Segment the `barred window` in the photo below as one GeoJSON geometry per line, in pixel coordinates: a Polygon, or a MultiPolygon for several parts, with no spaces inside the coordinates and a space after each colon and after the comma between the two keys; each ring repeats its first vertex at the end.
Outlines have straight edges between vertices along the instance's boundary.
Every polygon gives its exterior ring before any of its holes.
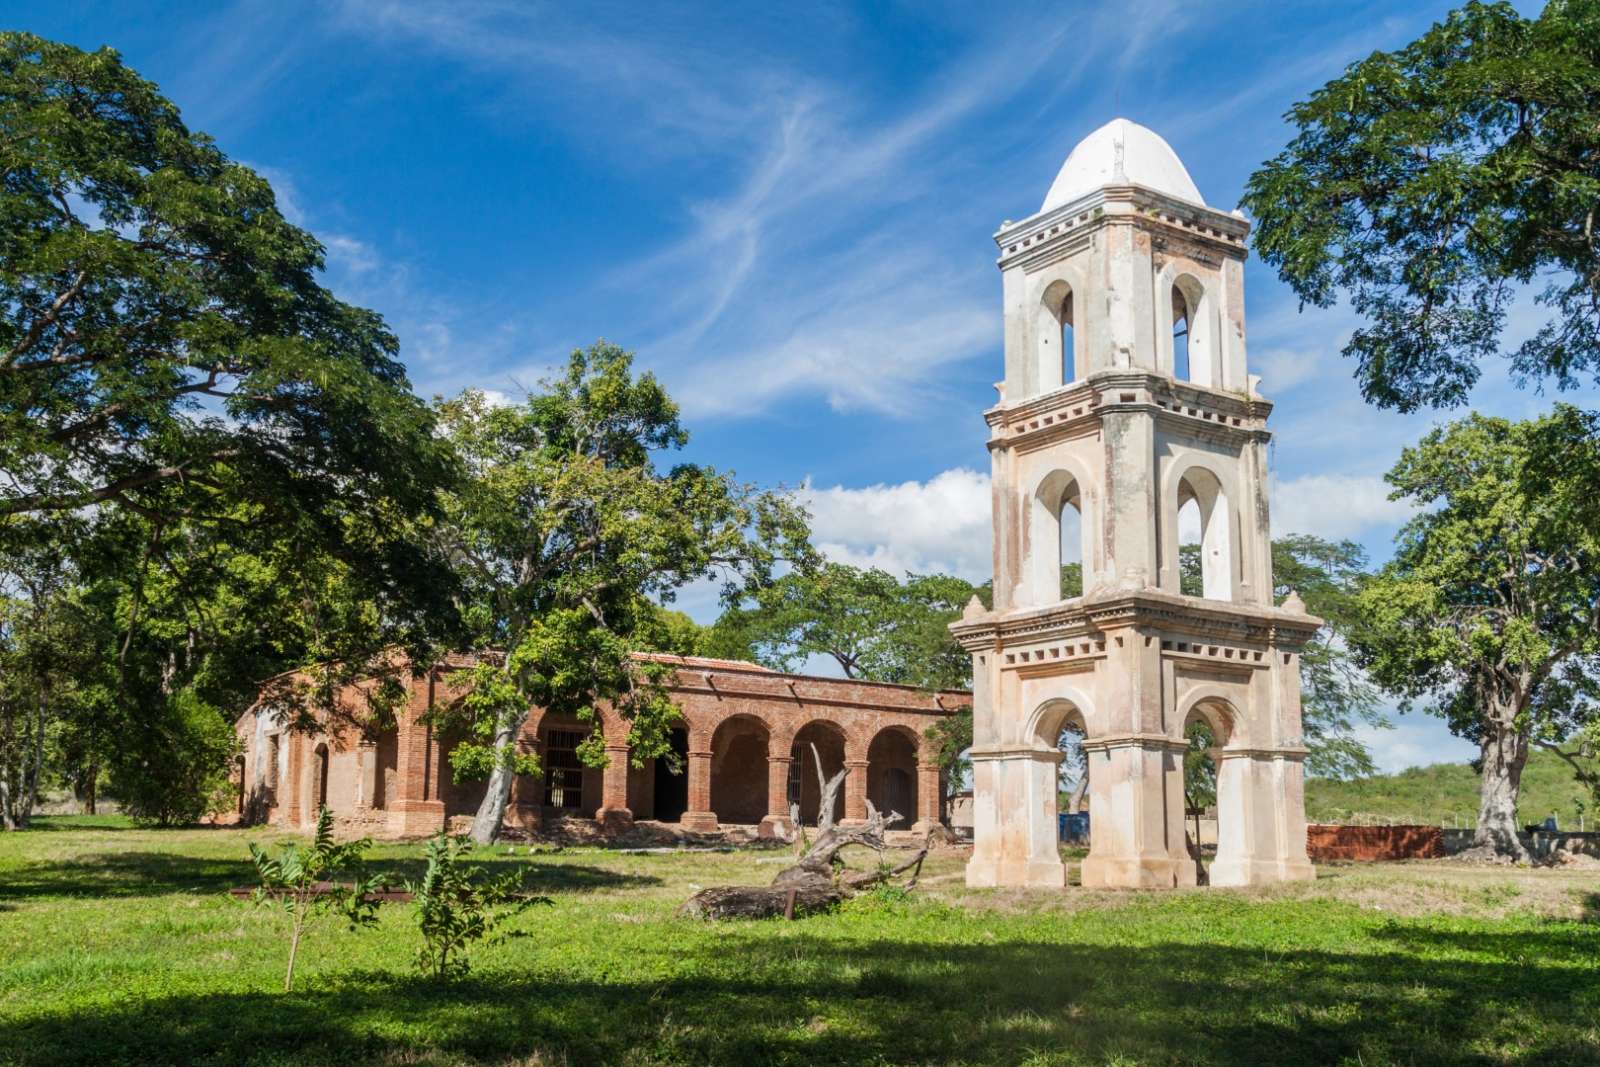
{"type": "Polygon", "coordinates": [[[578,809],[582,807],[583,766],[575,751],[586,735],[584,731],[551,729],[546,735],[545,768],[545,806],[563,809],[578,809]]]}

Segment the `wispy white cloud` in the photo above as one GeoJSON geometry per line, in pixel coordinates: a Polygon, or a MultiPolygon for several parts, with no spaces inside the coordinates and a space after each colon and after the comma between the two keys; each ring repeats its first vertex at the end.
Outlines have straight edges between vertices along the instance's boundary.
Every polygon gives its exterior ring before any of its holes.
{"type": "Polygon", "coordinates": [[[486,1],[426,7],[381,0],[346,0],[337,19],[344,32],[395,40],[469,64],[482,74],[504,113],[535,106],[542,121],[580,121],[588,151],[608,152],[626,167],[644,160],[680,160],[688,147],[728,163],[710,189],[684,204],[679,235],[633,258],[602,283],[617,292],[657,294],[639,313],[631,340],[683,399],[689,415],[753,415],[790,396],[821,396],[834,406],[904,414],[926,399],[952,364],[992,353],[1000,336],[992,292],[978,293],[950,268],[971,254],[971,233],[928,227],[941,203],[971,200],[960,174],[973,123],[1036,88],[1058,91],[1093,71],[1096,57],[1128,64],[1157,45],[1153,23],[1170,30],[1183,11],[1169,0],[1139,4],[1140,18],[1105,10],[1091,16],[1096,33],[1074,33],[1071,24],[1001,14],[971,28],[968,45],[914,91],[888,102],[868,103],[833,71],[805,68],[803,60],[763,47],[757,25],[738,49],[696,38],[692,27],[662,19],[637,32],[623,32],[646,14],[603,6],[581,21],[559,11],[486,1]]]}

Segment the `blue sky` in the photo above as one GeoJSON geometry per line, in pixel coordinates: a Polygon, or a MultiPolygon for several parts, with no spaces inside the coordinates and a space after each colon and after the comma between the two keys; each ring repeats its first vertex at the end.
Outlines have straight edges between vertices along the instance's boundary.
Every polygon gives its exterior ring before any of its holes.
{"type": "MultiPolygon", "coordinates": [[[[693,458],[808,492],[820,544],[838,559],[983,578],[990,558],[985,426],[980,416],[1001,373],[999,280],[991,235],[1001,220],[1033,214],[1075,141],[1118,113],[1156,129],[1176,148],[1210,205],[1232,209],[1250,171],[1286,141],[1282,112],[1359,56],[1407,43],[1449,8],[1441,3],[1238,3],[743,5],[332,2],[113,4],[7,4],[3,23],[89,48],[109,43],[180,105],[188,122],[273,181],[285,210],[329,247],[329,283],[345,298],[380,310],[400,335],[413,383],[424,395],[477,387],[515,396],[573,348],[603,336],[636,351],[685,408],[693,458]]],[[[1387,501],[1380,474],[1442,414],[1401,416],[1364,405],[1338,352],[1355,321],[1341,310],[1303,312],[1271,271],[1252,259],[1246,271],[1250,363],[1274,401],[1274,528],[1360,539],[1380,561],[1405,510],[1387,501]]],[[[1435,720],[1411,715],[1369,740],[1386,768],[1472,755],[1435,720]]],[[[1549,408],[1553,396],[1513,389],[1494,366],[1473,398],[1476,409],[1523,418],[1549,408]]],[[[704,619],[715,604],[693,589],[682,605],[704,619]]],[[[1536,309],[1521,308],[1518,330],[1536,321],[1536,309]]]]}

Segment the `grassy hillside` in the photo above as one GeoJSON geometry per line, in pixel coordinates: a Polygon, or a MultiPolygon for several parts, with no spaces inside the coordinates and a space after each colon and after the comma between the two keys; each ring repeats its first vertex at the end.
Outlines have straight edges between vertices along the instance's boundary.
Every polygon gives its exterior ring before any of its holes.
{"type": "MultiPolygon", "coordinates": [[[[1370,815],[1397,821],[1471,826],[1477,809],[1480,777],[1466,763],[1448,763],[1408,769],[1402,772],[1344,782],[1321,779],[1308,780],[1306,790],[1307,815],[1312,821],[1347,821],[1358,815],[1370,815]]],[[[1577,829],[1580,805],[1586,795],[1566,764],[1551,753],[1534,751],[1522,779],[1519,818],[1522,823],[1540,822],[1554,812],[1562,829],[1577,829]]],[[[1598,814],[1591,801],[1584,813],[1584,828],[1594,830],[1598,814]]]]}

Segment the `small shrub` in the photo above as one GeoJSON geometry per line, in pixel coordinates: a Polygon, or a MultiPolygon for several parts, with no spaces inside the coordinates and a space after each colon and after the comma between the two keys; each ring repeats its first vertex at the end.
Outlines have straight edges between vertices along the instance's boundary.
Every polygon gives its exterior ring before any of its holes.
{"type": "Polygon", "coordinates": [[[902,911],[910,900],[911,892],[902,885],[886,881],[876,884],[851,899],[848,904],[849,910],[866,912],[895,913],[902,911]]]}
{"type": "Polygon", "coordinates": [[[220,711],[189,690],[179,690],[136,731],[130,731],[120,745],[112,768],[111,786],[123,809],[137,824],[167,827],[194,824],[207,814],[230,807],[234,794],[228,771],[240,744],[233,730],[220,711]]]}
{"type": "Polygon", "coordinates": [[[523,894],[520,875],[512,872],[497,878],[484,877],[481,867],[464,862],[474,847],[467,837],[451,837],[442,831],[429,840],[426,850],[427,867],[420,881],[407,884],[417,906],[417,922],[424,941],[416,956],[417,968],[441,981],[465,975],[471,968],[466,954],[475,942],[495,943],[510,935],[499,931],[510,918],[537,904],[552,904],[550,898],[523,894]]]}
{"type": "Polygon", "coordinates": [[[290,940],[284,992],[291,991],[299,946],[305,933],[320,918],[334,912],[344,917],[353,930],[376,922],[377,901],[367,896],[374,880],[359,877],[363,855],[371,845],[370,839],[341,843],[333,841],[331,812],[324,806],[319,813],[315,835],[309,847],[296,844],[286,845],[273,857],[251,842],[250,849],[260,883],[252,899],[259,905],[280,905],[290,918],[290,940]],[[354,879],[350,885],[341,884],[335,880],[346,873],[354,879]]]}

